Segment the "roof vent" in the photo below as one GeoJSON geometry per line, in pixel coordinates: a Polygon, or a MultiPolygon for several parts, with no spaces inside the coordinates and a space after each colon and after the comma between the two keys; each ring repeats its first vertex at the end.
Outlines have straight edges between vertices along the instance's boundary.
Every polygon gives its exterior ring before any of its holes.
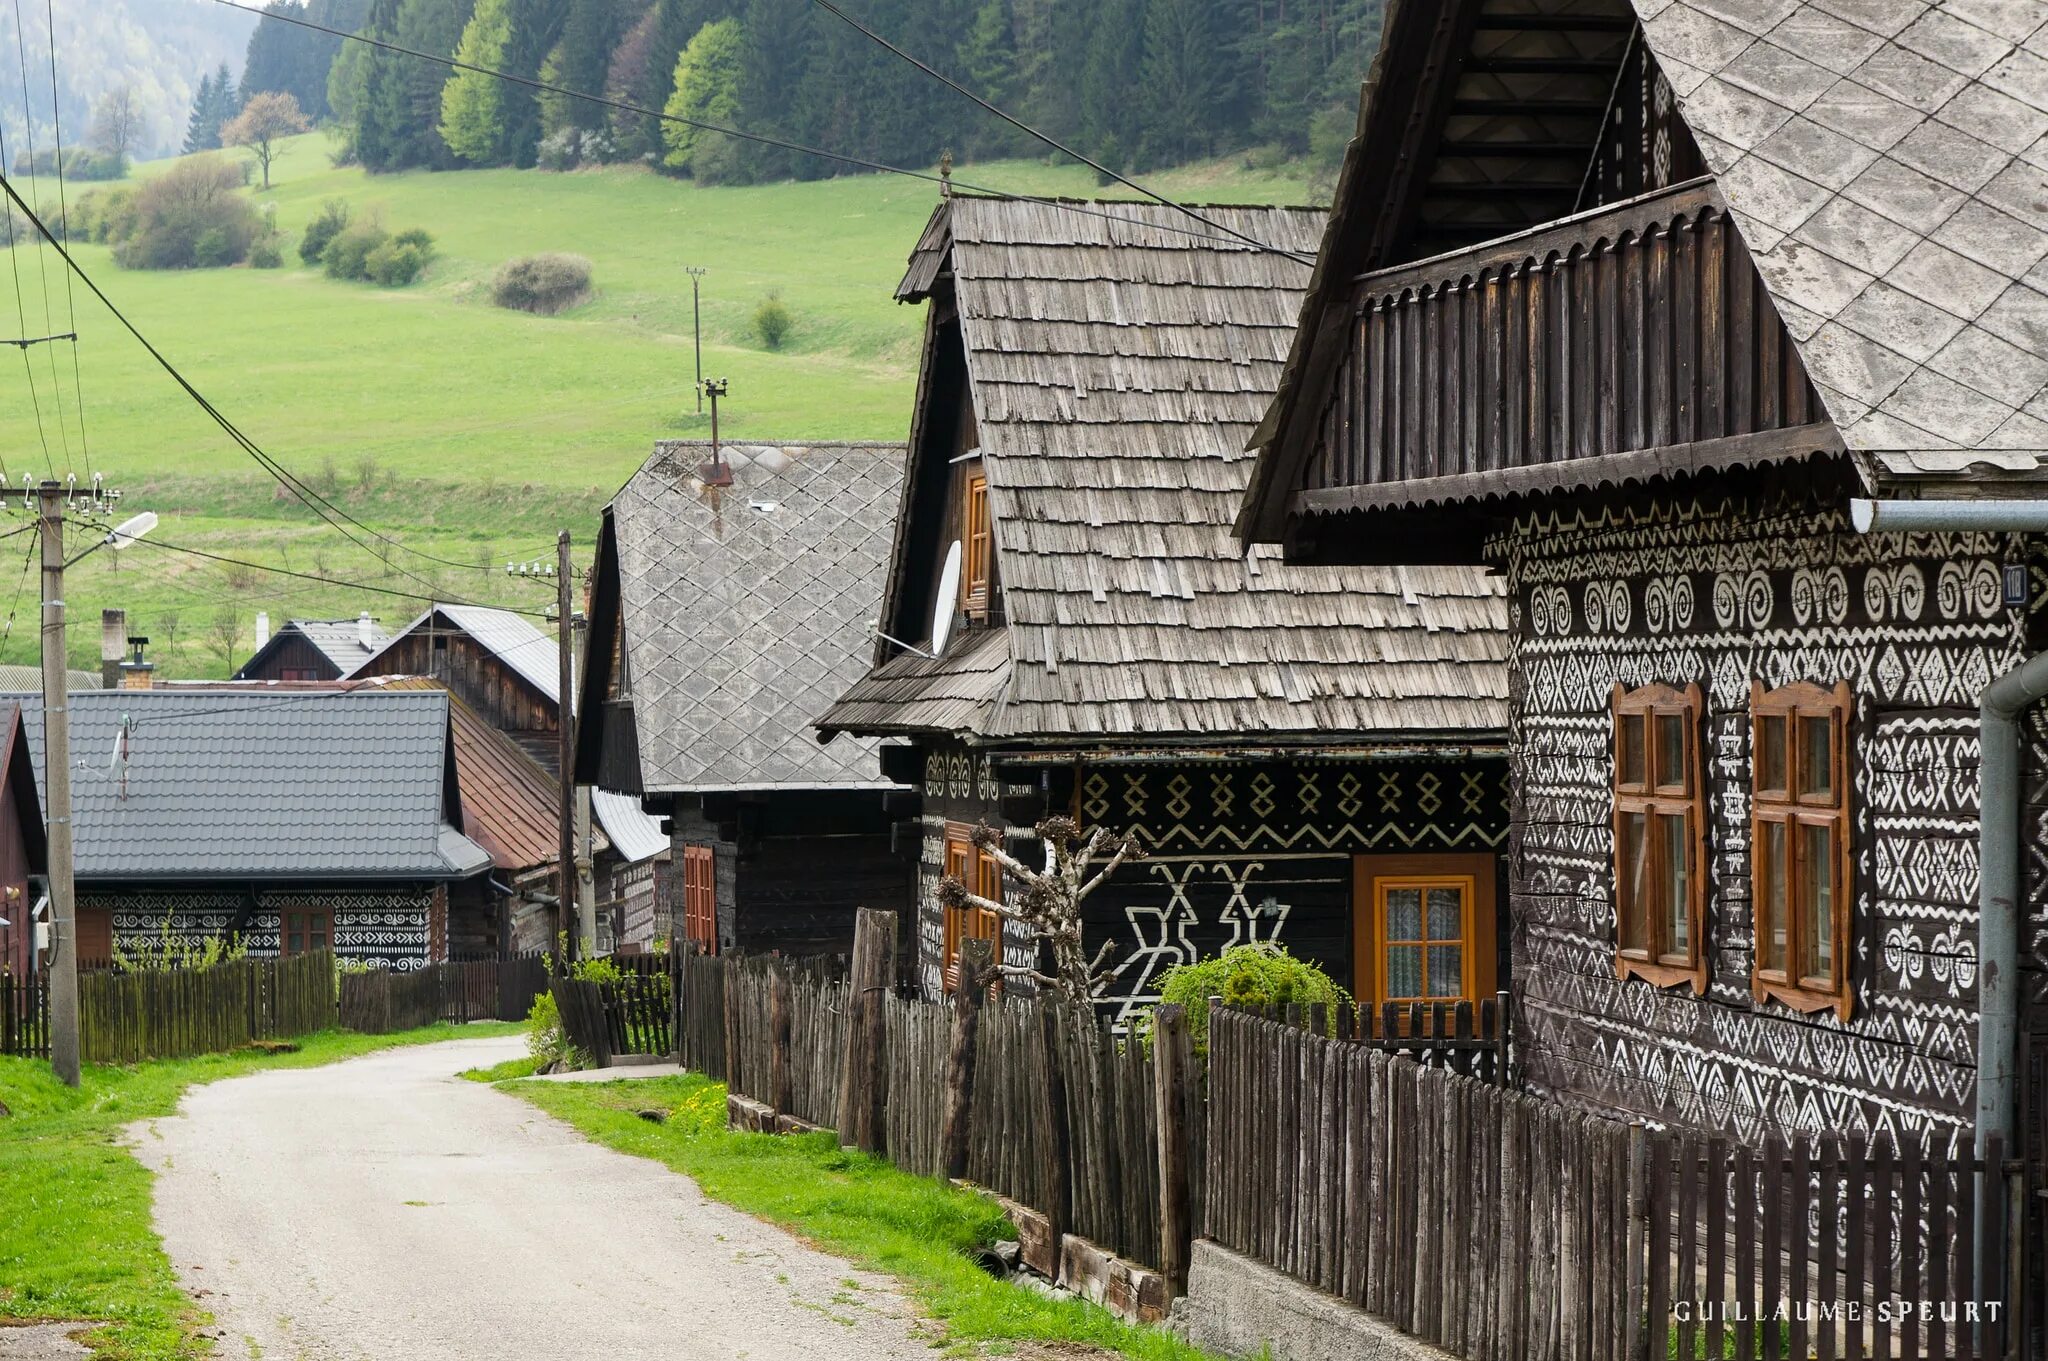
{"type": "Polygon", "coordinates": [[[375,627],[373,618],[368,611],[362,611],[357,620],[358,641],[364,650],[373,650],[375,643],[375,627]]]}

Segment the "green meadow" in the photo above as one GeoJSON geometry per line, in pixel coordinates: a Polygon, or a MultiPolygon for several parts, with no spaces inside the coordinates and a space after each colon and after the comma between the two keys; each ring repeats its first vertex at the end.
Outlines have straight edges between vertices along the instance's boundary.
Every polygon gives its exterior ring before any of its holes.
{"type": "MultiPolygon", "coordinates": [[[[546,584],[506,577],[504,562],[550,555],[556,531],[569,528],[584,559],[600,507],[660,438],[709,437],[709,418],[696,413],[690,266],[703,267],[703,362],[706,375],[730,379],[721,432],[738,439],[900,438],[907,429],[922,312],[892,300],[904,261],[937,200],[934,185],[905,177],[864,175],[804,183],[704,189],[633,167],[569,172],[490,170],[374,176],[332,165],[324,134],[294,138],[273,166],[273,189],[250,191],[284,233],[285,269],[124,271],[102,246],[75,246],[78,262],[199,391],[261,447],[351,515],[443,563],[386,545],[354,546],[285,493],[196,406],[80,284],[73,283],[85,433],[79,434],[69,354],[60,346],[32,351],[40,427],[22,363],[0,353],[0,465],[9,476],[99,472],[126,493],[120,514],[154,508],[164,519],[153,543],[85,559],[68,589],[73,664],[95,661],[100,608],[123,606],[168,675],[220,676],[247,657],[255,618],[350,616],[366,608],[391,625],[417,612],[418,602],[210,562],[161,546],[169,543],[390,590],[538,609],[552,597],[546,584]],[[293,248],[305,223],[333,197],[395,231],[418,225],[433,233],[439,255],[420,282],[400,290],[332,280],[299,262],[293,248]],[[562,315],[541,318],[492,306],[488,281],[506,259],[543,251],[572,251],[594,262],[594,294],[562,315]],[[767,351],[752,330],[753,311],[773,293],[793,312],[796,326],[780,351],[767,351]]],[[[1187,202],[1303,202],[1300,173],[1220,162],[1156,175],[1153,187],[1187,202]]],[[[959,167],[959,180],[1010,192],[1081,197],[1102,195],[1086,168],[1016,161],[959,167]]],[[[46,294],[55,331],[67,329],[63,270],[53,251],[12,251],[27,317],[0,320],[0,331],[42,335],[46,294]]],[[[0,663],[35,659],[34,600],[21,581],[31,535],[0,541],[0,590],[16,618],[0,625],[0,663]]],[[[25,522],[18,492],[0,513],[0,534],[25,522]]]]}

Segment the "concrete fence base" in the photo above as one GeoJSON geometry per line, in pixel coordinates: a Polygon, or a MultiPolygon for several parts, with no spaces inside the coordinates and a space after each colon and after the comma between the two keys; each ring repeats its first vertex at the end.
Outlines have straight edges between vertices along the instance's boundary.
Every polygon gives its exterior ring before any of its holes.
{"type": "Polygon", "coordinates": [[[1263,1264],[1205,1239],[1193,1243],[1188,1295],[1174,1306],[1174,1326],[1194,1345],[1230,1356],[1253,1356],[1268,1346],[1274,1361],[1453,1361],[1451,1355],[1396,1329],[1391,1324],[1263,1264]]]}

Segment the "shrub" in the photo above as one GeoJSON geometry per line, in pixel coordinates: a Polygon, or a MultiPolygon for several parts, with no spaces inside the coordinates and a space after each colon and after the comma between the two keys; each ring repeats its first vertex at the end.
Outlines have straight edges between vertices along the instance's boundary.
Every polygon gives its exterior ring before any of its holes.
{"type": "Polygon", "coordinates": [[[261,235],[261,220],[255,206],[239,192],[241,176],[236,168],[214,158],[195,158],[183,162],[133,191],[132,212],[107,228],[115,260],[125,268],[172,269],[232,264],[245,258],[252,243],[261,235]]]}
{"type": "Polygon", "coordinates": [[[370,277],[367,265],[368,256],[389,241],[389,234],[374,223],[361,222],[350,225],[329,241],[321,256],[326,274],[333,278],[351,280],[366,280],[370,277]]]}
{"type": "Polygon", "coordinates": [[[794,325],[793,315],[778,293],[771,292],[758,304],[753,317],[753,325],[764,346],[770,350],[780,350],[794,325]]]}
{"type": "Polygon", "coordinates": [[[583,1058],[571,1046],[552,993],[543,990],[535,999],[525,1022],[528,1049],[541,1071],[583,1066],[583,1058]]]}
{"type": "Polygon", "coordinates": [[[1322,1003],[1347,1005],[1350,995],[1319,967],[1292,956],[1284,947],[1268,943],[1236,945],[1209,959],[1173,966],[1160,978],[1160,1005],[1179,1004],[1187,1009],[1189,1029],[1197,1054],[1207,1053],[1207,998],[1220,997],[1229,1006],[1254,1006],[1322,1003]]]}
{"type": "Polygon", "coordinates": [[[411,227],[399,232],[392,238],[395,245],[414,247],[419,253],[423,262],[431,260],[434,256],[434,238],[426,229],[419,227],[411,227]]]}
{"type": "Polygon", "coordinates": [[[500,268],[493,280],[492,297],[497,306],[543,314],[557,313],[585,298],[592,284],[592,262],[580,256],[562,253],[546,253],[512,260],[500,268]]]}
{"type": "Polygon", "coordinates": [[[402,244],[394,238],[371,251],[364,261],[365,270],[371,280],[384,287],[402,287],[415,281],[425,266],[426,260],[419,247],[412,244],[402,244]]]}
{"type": "Polygon", "coordinates": [[[348,203],[339,199],[331,199],[323,203],[320,211],[308,225],[299,246],[299,253],[303,262],[310,265],[322,260],[328,244],[349,225],[351,215],[348,203]]]}
{"type": "Polygon", "coordinates": [[[249,253],[247,262],[251,267],[259,269],[274,269],[281,268],[284,262],[280,247],[275,240],[265,240],[252,247],[249,253]]]}

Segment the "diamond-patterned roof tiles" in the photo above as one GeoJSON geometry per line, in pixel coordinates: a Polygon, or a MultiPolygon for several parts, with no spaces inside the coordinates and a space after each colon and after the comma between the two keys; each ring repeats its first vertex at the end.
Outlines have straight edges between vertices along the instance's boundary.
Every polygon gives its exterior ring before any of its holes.
{"type": "Polygon", "coordinates": [[[777,788],[882,787],[873,741],[846,739],[821,747],[810,728],[820,712],[867,670],[902,476],[904,446],[866,443],[726,444],[732,486],[705,486],[697,474],[712,454],[708,443],[664,442],[613,502],[625,642],[644,789],[663,792],[777,788]]]}

